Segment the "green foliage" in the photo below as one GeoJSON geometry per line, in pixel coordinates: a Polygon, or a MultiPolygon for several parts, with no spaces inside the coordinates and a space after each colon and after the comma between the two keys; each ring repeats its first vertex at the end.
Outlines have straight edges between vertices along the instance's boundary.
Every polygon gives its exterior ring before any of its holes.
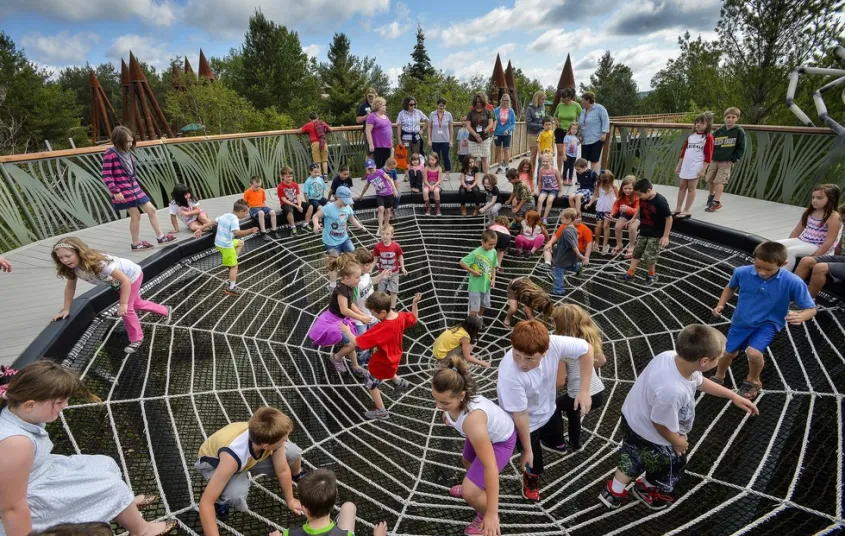
{"type": "Polygon", "coordinates": [[[94,67],[87,63],[83,66],[73,66],[60,70],[57,83],[62,89],[72,91],[75,96],[75,100],[81,111],[81,125],[88,126],[91,122],[91,112],[90,108],[91,96],[89,73],[93,71],[109,100],[116,111],[118,122],[120,118],[121,93],[120,72],[110,63],[103,63],[94,67]]]}
{"type": "Polygon", "coordinates": [[[388,76],[379,65],[374,65],[369,75],[368,87],[373,87],[379,95],[385,96],[389,94],[391,90],[390,81],[388,76]]]}
{"type": "Polygon", "coordinates": [[[597,69],[590,77],[590,85],[581,84],[581,91],[593,91],[596,95],[596,101],[604,106],[610,116],[635,115],[639,109],[639,98],[637,85],[633,79],[633,73],[629,67],[620,63],[615,63],[609,51],[606,51],[600,60],[597,69]]]}
{"type": "Polygon", "coordinates": [[[411,53],[412,63],[406,66],[404,70],[411,76],[421,81],[427,77],[434,74],[435,70],[432,65],[424,43],[425,39],[424,33],[419,22],[416,34],[416,43],[413,52],[411,53]]]}
{"type": "Polygon", "coordinates": [[[401,109],[401,105],[404,98],[409,95],[415,97],[417,104],[417,109],[427,115],[436,108],[436,102],[442,96],[447,102],[447,109],[450,110],[456,120],[463,116],[469,108],[471,97],[475,92],[483,90],[483,78],[479,77],[466,82],[462,82],[453,76],[447,76],[441,71],[436,71],[420,80],[407,71],[400,76],[398,88],[388,97],[388,112],[393,121],[401,109]]]}
{"type": "MultiPolygon", "coordinates": [[[[542,84],[536,79],[529,79],[519,67],[514,70],[514,78],[515,84],[520,101],[520,111],[523,116],[525,108],[530,102],[535,92],[543,90],[542,84]]],[[[553,97],[553,93],[546,95],[553,97]]]]}
{"type": "Polygon", "coordinates": [[[342,33],[336,33],[330,46],[327,54],[329,62],[318,65],[318,71],[326,94],[328,98],[324,103],[324,108],[335,123],[354,126],[357,106],[362,100],[368,84],[374,61],[366,57],[362,59],[350,54],[351,45],[347,36],[342,33]]]}

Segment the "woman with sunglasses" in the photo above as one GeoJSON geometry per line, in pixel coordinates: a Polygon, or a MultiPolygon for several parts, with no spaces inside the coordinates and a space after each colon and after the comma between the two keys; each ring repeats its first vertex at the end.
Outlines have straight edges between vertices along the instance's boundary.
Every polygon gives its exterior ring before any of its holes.
{"type": "Polygon", "coordinates": [[[398,143],[401,148],[407,146],[409,156],[414,153],[423,154],[423,148],[421,134],[421,124],[427,121],[426,116],[415,107],[417,103],[415,98],[411,96],[407,96],[403,101],[402,108],[397,117],[397,133],[398,143]]]}

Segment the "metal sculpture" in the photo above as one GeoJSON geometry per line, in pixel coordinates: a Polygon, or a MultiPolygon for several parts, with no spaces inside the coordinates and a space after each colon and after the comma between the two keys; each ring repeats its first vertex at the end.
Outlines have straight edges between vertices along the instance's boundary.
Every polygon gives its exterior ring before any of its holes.
{"type": "MultiPolygon", "coordinates": [[[[845,86],[845,69],[838,69],[798,66],[791,74],[786,99],[786,105],[804,125],[810,127],[814,126],[812,121],[793,101],[800,74],[833,76],[837,78],[813,92],[813,99],[819,118],[832,130],[838,135],[845,136],[845,127],[829,116],[823,96],[827,91],[845,86]]],[[[845,48],[838,46],[833,53],[841,60],[845,60],[845,48]]],[[[843,101],[845,101],[845,88],[842,92],[843,101]]]]}
{"type": "Polygon", "coordinates": [[[514,70],[511,62],[509,59],[508,65],[505,71],[505,78],[508,91],[511,98],[512,106],[517,117],[520,115],[520,103],[514,77],[514,70]]]}
{"type": "Polygon", "coordinates": [[[189,74],[195,77],[196,77],[196,75],[189,61],[187,55],[185,58],[184,67],[184,71],[186,75],[189,74]]]}
{"type": "Polygon", "coordinates": [[[553,101],[552,108],[553,113],[560,101],[560,91],[567,88],[575,89],[575,82],[570,55],[568,54],[559,80],[553,101]]]}
{"type": "Polygon", "coordinates": [[[169,137],[174,137],[171,128],[158,104],[139,63],[131,51],[127,76],[128,87],[124,86],[124,110],[128,111],[128,120],[127,125],[141,141],[159,139],[165,134],[169,137]]]}
{"type": "Polygon", "coordinates": [[[199,59],[199,78],[204,79],[210,82],[214,82],[215,76],[211,69],[202,49],[201,48],[199,59]]]}
{"type": "Polygon", "coordinates": [[[499,54],[497,54],[492,77],[493,94],[491,96],[497,103],[501,98],[502,94],[507,91],[507,83],[499,54]]]}
{"type": "Polygon", "coordinates": [[[96,144],[101,137],[108,137],[117,123],[117,116],[115,111],[93,71],[89,71],[89,84],[91,92],[90,108],[91,114],[92,142],[96,144]],[[108,111],[112,112],[110,117],[108,111]]]}
{"type": "Polygon", "coordinates": [[[176,62],[174,61],[171,66],[171,76],[172,86],[174,90],[181,91],[186,91],[187,87],[186,87],[184,78],[185,74],[176,62]]]}

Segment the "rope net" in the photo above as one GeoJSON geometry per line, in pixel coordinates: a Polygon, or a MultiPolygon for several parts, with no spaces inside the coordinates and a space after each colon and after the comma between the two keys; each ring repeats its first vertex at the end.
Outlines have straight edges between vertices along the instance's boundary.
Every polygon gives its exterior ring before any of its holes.
{"type": "MultiPolygon", "coordinates": [[[[440,331],[464,319],[468,301],[467,276],[457,262],[480,243],[482,219],[458,217],[456,207],[446,207],[444,217],[423,217],[419,206],[401,208],[395,238],[404,249],[409,275],[401,278],[398,309],[409,309],[411,296],[421,291],[420,322],[404,334],[405,357],[398,373],[412,384],[406,393],[383,392],[391,419],[373,422],[362,415],[372,405],[363,382],[351,374],[339,375],[331,364],[330,349],[316,349],[305,334],[329,301],[321,237],[304,232],[269,243],[249,238],[240,259],[240,297],[223,297],[226,272],[213,249],[176,266],[145,285],[144,297],[173,307],[173,322],[165,327],[155,316],[144,316],[145,344],[133,357],[124,355],[125,335],[113,309],[100,315],[82,336],[66,361],[104,401],[70,406],[50,429],[58,453],[108,454],[117,460],[133,492],[161,494],[156,517],[178,519],[181,534],[201,534],[198,505],[205,483],[193,467],[199,446],[209,435],[230,422],[248,420],[253,410],[266,405],[281,409],[296,422],[292,439],[303,448],[305,468],[325,467],[337,473],[341,499],[358,505],[358,534],[370,534],[374,524],[386,519],[391,535],[459,535],[475,515],[463,501],[448,496],[449,487],[463,480],[462,437],[442,423],[429,391],[434,362],[429,348],[440,331]]],[[[810,322],[781,332],[767,352],[759,417],[750,418],[723,399],[699,395],[686,473],[676,490],[674,507],[654,513],[634,501],[611,512],[596,499],[618,462],[621,406],[633,382],[655,354],[673,347],[675,335],[688,323],[708,323],[726,333],[735,300],[718,319],[710,313],[734,268],[750,262],[743,253],[675,234],[660,258],[655,287],[616,282],[629,261],[594,254],[581,277],[567,276],[565,299],[587,309],[604,332],[607,365],[599,371],[605,385],[604,404],[584,418],[583,451],[566,455],[547,453],[539,504],[523,501],[516,455],[501,474],[500,515],[504,534],[825,534],[843,528],[843,402],[840,390],[845,384],[845,315],[834,304],[820,300],[820,313],[810,322]]],[[[550,292],[551,280],[538,258],[506,256],[474,355],[493,362],[491,369],[474,368],[482,395],[496,399],[496,367],[509,346],[509,330],[504,327],[507,283],[513,278],[528,275],[550,292]]],[[[226,534],[260,534],[305,522],[287,510],[276,478],[257,477],[249,488],[249,512],[234,512],[219,528],[226,534]]],[[[740,355],[728,374],[735,386],[746,376],[746,360],[740,355]]],[[[377,240],[371,232],[354,231],[352,242],[371,249],[377,240]]],[[[374,212],[357,214],[370,231],[376,228],[374,212]]]]}

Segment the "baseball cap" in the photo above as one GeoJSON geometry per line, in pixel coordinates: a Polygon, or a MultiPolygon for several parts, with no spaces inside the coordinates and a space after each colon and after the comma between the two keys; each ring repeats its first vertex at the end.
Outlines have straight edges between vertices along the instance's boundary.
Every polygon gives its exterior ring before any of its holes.
{"type": "Polygon", "coordinates": [[[341,201],[348,205],[353,205],[354,203],[351,190],[345,186],[339,186],[336,191],[335,194],[337,198],[341,199],[341,201]]]}
{"type": "Polygon", "coordinates": [[[376,165],[374,160],[372,159],[367,159],[365,162],[365,168],[376,168],[376,165]]]}
{"type": "Polygon", "coordinates": [[[312,162],[309,166],[309,170],[317,168],[321,167],[320,166],[320,164],[316,163],[317,162],[312,162]]]}

